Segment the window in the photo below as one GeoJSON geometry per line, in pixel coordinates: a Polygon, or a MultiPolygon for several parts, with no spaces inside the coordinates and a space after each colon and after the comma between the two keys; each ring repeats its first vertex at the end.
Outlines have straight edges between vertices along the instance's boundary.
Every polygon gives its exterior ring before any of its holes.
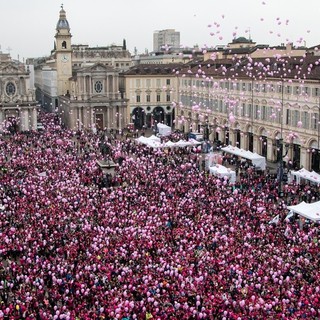
{"type": "Polygon", "coordinates": [[[248,107],[246,116],[251,118],[253,115],[252,104],[248,104],[248,107]]]}
{"type": "Polygon", "coordinates": [[[259,106],[257,105],[255,105],[255,119],[259,119],[260,109],[259,111],[259,106]]]}
{"type": "Polygon", "coordinates": [[[313,113],[312,116],[312,120],[311,124],[312,128],[310,129],[316,130],[318,128],[319,114],[317,113],[313,113]]]}
{"type": "Polygon", "coordinates": [[[94,89],[96,93],[101,93],[103,88],[102,82],[100,81],[96,81],[94,85],[94,89]]]}
{"type": "Polygon", "coordinates": [[[246,91],[246,83],[242,83],[242,91],[246,91]]]}
{"type": "Polygon", "coordinates": [[[140,103],[140,95],[137,95],[136,98],[136,102],[139,103],[140,103]]]}
{"type": "Polygon", "coordinates": [[[313,91],[313,95],[317,97],[319,96],[319,91],[320,93],[319,88],[314,88],[313,91]]]}
{"type": "Polygon", "coordinates": [[[171,100],[170,94],[167,94],[166,97],[166,101],[168,102],[172,101],[171,100]]]}
{"type": "Polygon", "coordinates": [[[136,79],[136,87],[139,88],[140,88],[140,79],[136,79]]]}
{"type": "Polygon", "coordinates": [[[160,79],[156,79],[156,85],[158,88],[161,87],[161,83],[160,79]]]}
{"type": "Polygon", "coordinates": [[[309,113],[307,111],[303,111],[305,112],[302,112],[302,125],[304,129],[309,129],[309,113]]]}
{"type": "Polygon", "coordinates": [[[286,88],[286,92],[287,94],[291,94],[291,86],[288,85],[286,88]]]}
{"type": "Polygon", "coordinates": [[[150,102],[151,98],[150,100],[150,94],[147,94],[146,97],[146,101],[149,102],[150,102]]]}
{"type": "Polygon", "coordinates": [[[241,112],[241,116],[244,117],[246,116],[246,104],[244,103],[243,102],[241,112]]]}
{"type": "Polygon", "coordinates": [[[214,111],[218,111],[218,101],[219,100],[215,99],[213,101],[213,109],[214,111]]]}
{"type": "Polygon", "coordinates": [[[287,109],[286,112],[286,125],[289,125],[290,123],[290,117],[291,119],[290,114],[291,113],[289,109],[287,109]]]}
{"type": "Polygon", "coordinates": [[[227,102],[224,102],[223,107],[223,113],[227,114],[228,109],[227,106],[227,102]]]}
{"type": "Polygon", "coordinates": [[[277,92],[280,93],[282,92],[282,85],[278,85],[277,88],[277,92]]]}
{"type": "Polygon", "coordinates": [[[10,82],[8,84],[7,82],[6,88],[6,92],[8,96],[14,96],[16,92],[16,88],[14,83],[10,82]]]}
{"type": "Polygon", "coordinates": [[[248,91],[252,91],[252,83],[248,83],[248,91]]]}
{"type": "Polygon", "coordinates": [[[293,110],[292,113],[292,121],[291,125],[293,126],[297,126],[298,121],[300,121],[300,112],[297,110],[293,110]]]}
{"type": "Polygon", "coordinates": [[[299,86],[295,86],[295,94],[297,94],[297,96],[300,92],[300,90],[299,86]]]}
{"type": "Polygon", "coordinates": [[[160,94],[157,94],[156,99],[157,102],[160,102],[161,101],[161,97],[160,94]]]}
{"type": "Polygon", "coordinates": [[[170,85],[170,79],[166,79],[166,85],[170,85]]]}
{"type": "Polygon", "coordinates": [[[262,120],[266,120],[267,114],[267,110],[266,106],[262,106],[262,110],[261,117],[262,120]]]}
{"type": "Polygon", "coordinates": [[[146,79],[146,87],[149,88],[151,87],[151,79],[146,79]]]}

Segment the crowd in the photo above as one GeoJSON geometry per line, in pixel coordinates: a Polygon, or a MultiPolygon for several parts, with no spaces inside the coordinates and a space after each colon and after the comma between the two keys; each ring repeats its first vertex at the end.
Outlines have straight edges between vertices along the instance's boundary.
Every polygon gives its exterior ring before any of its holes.
{"type": "Polygon", "coordinates": [[[0,319],[123,319],[316,319],[320,318],[319,225],[307,222],[300,229],[296,221],[287,219],[286,198],[293,204],[298,203],[302,193],[312,194],[318,190],[309,186],[285,185],[286,199],[278,197],[276,181],[266,175],[243,175],[233,187],[224,179],[218,179],[199,168],[199,154],[187,150],[166,150],[149,148],[135,143],[133,139],[110,139],[106,134],[77,132],[62,129],[49,114],[41,116],[45,131],[26,134],[18,133],[1,138],[0,153],[0,319]],[[106,185],[100,184],[102,174],[95,160],[103,158],[109,158],[119,164],[115,175],[106,185]],[[269,223],[277,214],[280,218],[278,223],[269,223]]]}

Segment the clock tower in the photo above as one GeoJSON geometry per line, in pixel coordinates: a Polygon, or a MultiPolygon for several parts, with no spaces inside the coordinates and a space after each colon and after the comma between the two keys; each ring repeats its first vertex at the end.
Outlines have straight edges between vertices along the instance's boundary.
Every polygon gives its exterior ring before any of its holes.
{"type": "Polygon", "coordinates": [[[64,95],[70,92],[70,87],[69,80],[72,75],[72,63],[71,36],[69,24],[66,18],[66,13],[61,4],[61,9],[59,15],[59,19],[56,26],[55,43],[55,52],[57,75],[57,85],[58,95],[64,95]]]}

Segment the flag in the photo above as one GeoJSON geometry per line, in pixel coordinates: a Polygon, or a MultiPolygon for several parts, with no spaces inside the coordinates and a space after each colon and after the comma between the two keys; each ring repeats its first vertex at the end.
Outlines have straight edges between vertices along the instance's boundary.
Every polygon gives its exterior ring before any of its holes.
{"type": "Polygon", "coordinates": [[[269,224],[277,224],[279,221],[279,217],[280,219],[279,215],[278,213],[278,215],[274,217],[270,222],[269,220],[269,224]]]}
{"type": "Polygon", "coordinates": [[[290,210],[288,214],[285,219],[286,220],[290,220],[291,217],[293,217],[294,213],[292,210],[291,211],[290,210]]]}
{"type": "Polygon", "coordinates": [[[290,230],[289,225],[287,225],[285,230],[284,235],[285,237],[289,237],[289,234],[290,230]]]}

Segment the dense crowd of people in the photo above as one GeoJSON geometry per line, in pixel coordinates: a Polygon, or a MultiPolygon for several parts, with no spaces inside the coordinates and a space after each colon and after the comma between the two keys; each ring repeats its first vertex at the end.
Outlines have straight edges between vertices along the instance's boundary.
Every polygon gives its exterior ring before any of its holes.
{"type": "Polygon", "coordinates": [[[285,197],[279,198],[276,180],[267,175],[244,175],[232,186],[225,178],[219,179],[199,168],[199,154],[188,149],[153,149],[137,144],[131,138],[111,139],[104,133],[73,132],[60,127],[50,114],[42,115],[45,131],[26,134],[18,133],[1,138],[0,153],[0,280],[0,319],[240,319],[315,319],[320,318],[319,225],[309,222],[300,227],[295,220],[287,219],[287,199],[294,205],[306,194],[312,198],[318,195],[318,187],[290,184],[284,185],[285,197]],[[103,174],[95,162],[100,159],[111,159],[118,164],[116,174],[103,183],[103,174]],[[279,223],[269,223],[278,214],[279,223]]]}

